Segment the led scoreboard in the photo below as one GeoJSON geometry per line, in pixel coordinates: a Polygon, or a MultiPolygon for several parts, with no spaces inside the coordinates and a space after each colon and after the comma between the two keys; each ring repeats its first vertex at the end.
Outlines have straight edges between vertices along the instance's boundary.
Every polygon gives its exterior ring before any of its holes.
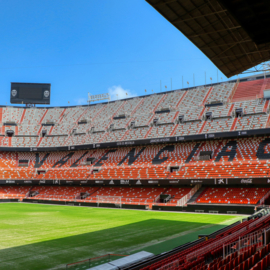
{"type": "Polygon", "coordinates": [[[50,104],[51,88],[51,84],[37,83],[11,83],[10,98],[10,103],[13,104],[50,104]]]}

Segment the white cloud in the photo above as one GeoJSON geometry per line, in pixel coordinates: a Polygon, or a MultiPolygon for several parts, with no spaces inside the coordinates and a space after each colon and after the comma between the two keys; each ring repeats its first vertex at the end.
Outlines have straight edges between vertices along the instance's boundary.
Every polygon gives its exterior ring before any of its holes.
{"type": "Polygon", "coordinates": [[[79,99],[75,99],[75,101],[77,104],[78,105],[86,105],[87,103],[87,99],[85,98],[77,98],[79,99]]]}
{"type": "Polygon", "coordinates": [[[132,97],[137,96],[137,94],[127,89],[123,89],[120,85],[116,86],[113,86],[108,89],[109,93],[111,97],[111,100],[114,100],[128,98],[132,97]]]}

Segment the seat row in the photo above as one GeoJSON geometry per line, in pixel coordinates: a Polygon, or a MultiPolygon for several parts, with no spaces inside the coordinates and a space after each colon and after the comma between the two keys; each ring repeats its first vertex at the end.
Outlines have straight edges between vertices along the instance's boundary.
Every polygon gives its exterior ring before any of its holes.
{"type": "MultiPolygon", "coordinates": [[[[177,206],[180,200],[192,191],[192,187],[172,187],[168,188],[154,187],[96,187],[62,186],[34,186],[30,187],[26,186],[0,186],[0,197],[5,198],[24,198],[29,197],[34,199],[38,199],[70,201],[93,202],[98,202],[100,198],[98,197],[104,197],[109,203],[109,200],[121,199],[121,203],[135,203],[146,204],[150,203],[158,205],[177,206]],[[159,196],[162,195],[167,195],[166,201],[161,200],[159,196]]],[[[202,192],[196,200],[196,203],[219,204],[233,204],[254,205],[260,202],[263,197],[270,194],[270,189],[268,188],[216,188],[208,187],[202,192]]]]}
{"type": "Polygon", "coordinates": [[[0,186],[0,198],[11,198],[16,199],[27,198],[45,200],[70,201],[87,202],[95,202],[93,203],[102,202],[113,203],[118,200],[125,204],[142,204],[140,205],[157,204],[160,202],[160,195],[163,194],[169,195],[169,199],[165,205],[177,205],[177,202],[187,194],[192,189],[188,187],[175,188],[177,187],[166,188],[156,187],[92,187],[70,186],[0,186]]]}
{"type": "Polygon", "coordinates": [[[200,203],[225,204],[257,204],[263,196],[264,197],[270,190],[270,188],[261,188],[257,187],[259,188],[206,188],[200,195],[195,202],[200,203]]]}

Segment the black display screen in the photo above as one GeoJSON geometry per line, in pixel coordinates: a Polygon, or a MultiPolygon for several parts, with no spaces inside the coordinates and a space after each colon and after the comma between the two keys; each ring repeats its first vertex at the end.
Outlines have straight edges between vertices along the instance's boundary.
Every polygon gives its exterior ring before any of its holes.
{"type": "Polygon", "coordinates": [[[22,99],[26,98],[27,99],[42,99],[43,95],[43,92],[41,88],[31,87],[19,87],[18,98],[22,99]]]}
{"type": "Polygon", "coordinates": [[[50,104],[51,86],[50,84],[32,83],[11,83],[10,98],[10,102],[13,104],[50,104]]]}

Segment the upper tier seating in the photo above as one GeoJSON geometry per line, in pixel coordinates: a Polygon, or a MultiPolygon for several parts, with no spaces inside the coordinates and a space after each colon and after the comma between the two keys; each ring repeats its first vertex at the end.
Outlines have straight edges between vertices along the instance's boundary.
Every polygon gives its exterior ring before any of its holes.
{"type": "Polygon", "coordinates": [[[134,113],[134,115],[146,115],[154,112],[159,105],[165,97],[165,95],[157,94],[152,94],[154,95],[147,96],[142,100],[134,113]]]}
{"type": "Polygon", "coordinates": [[[129,117],[127,118],[113,119],[112,124],[111,122],[112,128],[111,126],[112,131],[119,130],[126,130],[127,127],[130,122],[131,122],[133,118],[129,118],[129,117]]]}
{"type": "Polygon", "coordinates": [[[219,118],[232,116],[232,109],[234,108],[234,104],[229,103],[229,104],[221,106],[206,107],[208,108],[205,110],[205,114],[206,113],[212,112],[212,114],[211,118],[219,118]]]}
{"type": "Polygon", "coordinates": [[[102,138],[104,142],[111,142],[120,141],[122,137],[123,138],[126,133],[126,130],[124,129],[122,130],[115,130],[111,132],[106,133],[103,138],[102,138]]]}
{"type": "Polygon", "coordinates": [[[205,125],[202,133],[209,133],[222,132],[226,132],[230,131],[232,123],[233,123],[233,118],[217,118],[219,119],[215,119],[206,121],[206,125],[205,125]]]}
{"type": "Polygon", "coordinates": [[[265,105],[267,101],[262,101],[264,100],[256,99],[258,100],[253,100],[237,102],[234,103],[234,108],[237,109],[242,108],[245,115],[252,114],[256,114],[265,112],[265,105]]]}
{"type": "Polygon", "coordinates": [[[59,121],[58,125],[55,125],[52,130],[50,134],[53,135],[69,135],[72,130],[72,129],[76,127],[78,122],[80,118],[84,113],[85,112],[85,108],[81,107],[72,107],[67,110],[65,110],[64,113],[59,121]]]}
{"type": "Polygon", "coordinates": [[[178,110],[179,107],[181,103],[181,100],[184,96],[186,92],[187,91],[175,91],[167,93],[165,97],[161,102],[155,109],[155,111],[159,111],[163,109],[178,110]]]}
{"type": "Polygon", "coordinates": [[[265,128],[266,126],[267,121],[268,117],[266,114],[257,114],[255,115],[249,115],[237,118],[236,124],[234,130],[241,130],[254,129],[258,129],[265,128]]]}
{"type": "Polygon", "coordinates": [[[171,124],[175,123],[175,121],[177,117],[179,114],[179,112],[169,112],[167,113],[156,114],[154,118],[155,120],[156,118],[158,122],[156,123],[159,125],[171,123],[171,124]]]}
{"type": "Polygon", "coordinates": [[[235,83],[220,83],[222,84],[215,85],[212,90],[206,101],[206,103],[210,104],[214,102],[227,102],[230,95],[232,91],[235,86],[235,83]]]}
{"type": "Polygon", "coordinates": [[[26,136],[22,136],[18,137],[12,137],[12,138],[11,142],[14,147],[32,147],[33,145],[37,145],[39,140],[39,137],[34,137],[30,136],[32,137],[26,136]]]}
{"type": "Polygon", "coordinates": [[[171,134],[173,130],[174,126],[175,125],[169,124],[165,124],[161,125],[155,126],[151,128],[149,133],[148,134],[147,138],[151,138],[166,137],[170,137],[171,134]]]}
{"type": "Polygon", "coordinates": [[[201,128],[203,124],[203,122],[201,121],[193,121],[195,122],[191,122],[179,123],[175,128],[171,135],[172,137],[173,135],[177,136],[192,135],[200,133],[201,128]]]}
{"type": "Polygon", "coordinates": [[[47,111],[44,116],[41,122],[45,124],[49,122],[50,123],[59,124],[62,119],[64,114],[66,110],[65,108],[56,108],[58,107],[54,108],[47,109],[47,111]]]}
{"type": "Polygon", "coordinates": [[[25,110],[24,108],[6,107],[1,108],[2,112],[1,111],[2,117],[2,123],[6,123],[11,122],[17,124],[19,124],[21,121],[23,114],[25,110]]]}
{"type": "Polygon", "coordinates": [[[52,147],[59,146],[63,145],[66,139],[67,139],[67,135],[65,136],[53,136],[45,137],[41,139],[41,143],[38,145],[41,147],[52,147]]]}
{"type": "Polygon", "coordinates": [[[128,116],[133,115],[133,113],[137,110],[138,106],[142,103],[143,99],[144,98],[133,98],[125,101],[121,101],[123,102],[123,104],[117,112],[116,116],[123,115],[128,116]]]}
{"type": "Polygon", "coordinates": [[[251,81],[241,82],[237,88],[235,93],[232,99],[232,102],[235,102],[241,100],[249,100],[263,97],[263,92],[266,88],[267,90],[266,86],[269,82],[269,78],[267,79],[253,80],[251,81]]]}
{"type": "Polygon", "coordinates": [[[128,140],[134,140],[200,134],[266,128],[270,125],[269,102],[262,99],[263,92],[270,83],[270,79],[238,83],[223,83],[210,87],[203,86],[184,90],[180,90],[121,100],[87,106],[42,108],[28,108],[0,107],[0,147],[49,147],[68,146],[128,140]],[[255,87],[258,94],[251,94],[247,97],[244,92],[247,86],[255,87]],[[243,116],[235,118],[237,109],[242,109],[243,116]],[[13,131],[13,138],[6,138],[9,130],[13,131]],[[212,113],[211,117],[205,117],[212,113]]]}
{"type": "Polygon", "coordinates": [[[211,91],[211,87],[198,87],[191,90],[188,90],[186,94],[181,103],[181,104],[180,108],[191,107],[195,107],[200,106],[205,104],[202,104],[204,100],[207,96],[208,92],[211,91]]]}
{"type": "Polygon", "coordinates": [[[74,126],[74,129],[76,129],[76,134],[81,134],[81,133],[85,134],[86,133],[91,129],[92,125],[92,124],[102,113],[105,107],[103,104],[97,104],[87,107],[83,107],[85,111],[79,120],[75,128],[74,126]],[[84,120],[86,122],[81,122],[84,120]],[[82,124],[79,124],[80,123],[82,124]]]}
{"type": "Polygon", "coordinates": [[[127,131],[127,134],[126,132],[121,140],[133,140],[144,139],[146,137],[147,133],[149,130],[149,128],[147,127],[144,127],[140,128],[134,128],[127,131]]]}
{"type": "Polygon", "coordinates": [[[41,121],[47,110],[48,109],[41,109],[34,107],[35,108],[30,108],[26,110],[24,110],[25,112],[24,116],[21,123],[18,127],[18,134],[21,135],[27,136],[28,135],[38,135],[38,133],[41,127],[41,125],[40,127],[41,121]]]}
{"type": "Polygon", "coordinates": [[[145,127],[145,126],[149,127],[151,122],[154,117],[154,115],[152,114],[144,114],[140,115],[133,116],[131,121],[134,121],[134,126],[137,127],[145,127]]]}
{"type": "Polygon", "coordinates": [[[179,115],[184,115],[184,121],[190,121],[201,120],[203,116],[203,111],[204,113],[205,109],[203,106],[198,106],[188,107],[189,106],[180,108],[179,115]]]}

